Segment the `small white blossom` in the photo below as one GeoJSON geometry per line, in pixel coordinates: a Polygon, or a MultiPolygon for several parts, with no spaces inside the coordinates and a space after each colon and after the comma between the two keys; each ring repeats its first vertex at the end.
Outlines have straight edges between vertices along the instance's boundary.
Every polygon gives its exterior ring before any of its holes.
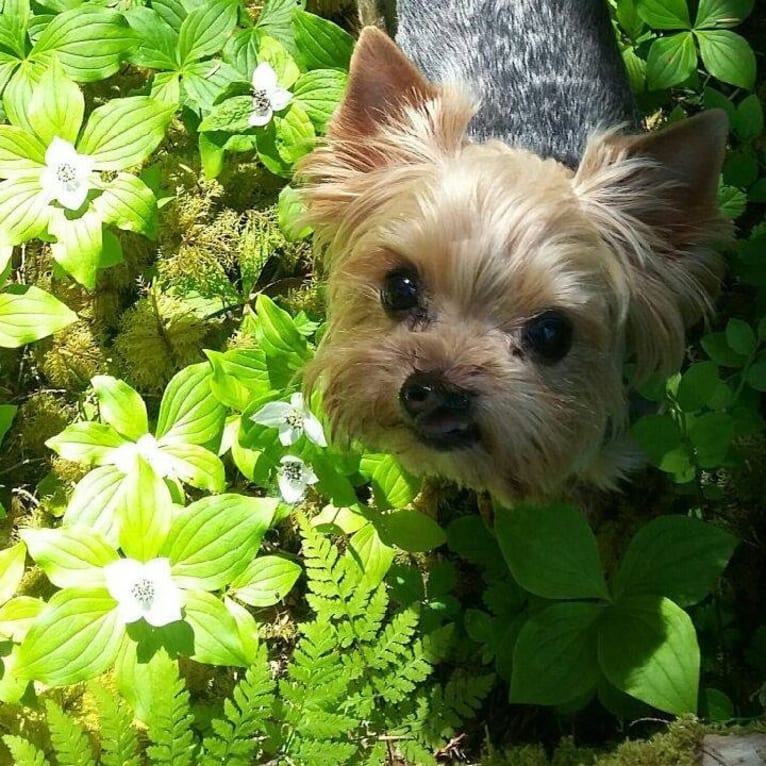
{"type": "Polygon", "coordinates": [[[257,65],[252,75],[253,103],[253,110],[248,121],[251,126],[258,127],[267,125],[272,118],[274,111],[279,111],[287,107],[292,99],[292,94],[279,85],[277,76],[270,64],[264,62],[257,65]]]}
{"type": "Polygon", "coordinates": [[[250,417],[257,424],[278,428],[280,442],[285,446],[295,444],[304,432],[308,439],[322,448],[327,446],[321,423],[311,412],[305,403],[301,393],[294,393],[291,397],[290,402],[269,402],[250,417]]]}
{"type": "Polygon", "coordinates": [[[149,625],[159,627],[181,619],[181,597],[179,588],[172,580],[169,558],[156,558],[143,563],[131,558],[123,558],[105,565],[104,574],[108,591],[117,602],[119,619],[126,624],[144,618],[149,625]]]}
{"type": "Polygon", "coordinates": [[[283,498],[288,503],[297,503],[302,499],[308,486],[317,483],[318,478],[311,468],[304,463],[300,458],[293,456],[285,456],[280,461],[282,465],[278,470],[278,485],[283,498]]]}
{"type": "Polygon", "coordinates": [[[147,433],[142,436],[134,443],[126,443],[115,449],[111,460],[122,473],[128,474],[134,470],[137,457],[142,457],[152,468],[157,476],[175,478],[175,463],[171,457],[163,453],[153,435],[147,433]]]}
{"type": "Polygon", "coordinates": [[[50,201],[55,199],[64,207],[70,210],[77,210],[84,204],[88,190],[88,178],[93,169],[94,161],[90,156],[78,154],[74,146],[68,142],[55,136],[46,151],[45,158],[46,167],[42,170],[40,181],[43,190],[50,201]]]}

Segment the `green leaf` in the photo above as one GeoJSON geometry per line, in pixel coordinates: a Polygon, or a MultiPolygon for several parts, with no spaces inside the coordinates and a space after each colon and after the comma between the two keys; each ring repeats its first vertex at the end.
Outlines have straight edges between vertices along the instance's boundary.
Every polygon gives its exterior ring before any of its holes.
{"type": "Polygon", "coordinates": [[[115,449],[127,443],[125,439],[121,436],[109,425],[93,422],[77,422],[66,427],[62,432],[46,441],[46,446],[65,459],[87,464],[109,462],[115,449]]]}
{"type": "Polygon", "coordinates": [[[293,33],[292,13],[296,8],[302,10],[306,8],[306,0],[266,0],[257,21],[257,30],[264,31],[281,42],[294,53],[296,48],[293,33]]]}
{"type": "Polygon", "coordinates": [[[615,601],[628,596],[645,595],[666,596],[683,608],[699,602],[708,594],[713,583],[723,572],[737,544],[736,538],[718,527],[684,516],[661,516],[651,521],[635,535],[628,548],[613,582],[615,601]]]}
{"type": "Polygon", "coordinates": [[[198,590],[186,590],[184,594],[185,603],[184,610],[184,619],[192,627],[194,635],[194,652],[191,658],[198,662],[214,665],[235,666],[248,666],[250,659],[238,631],[237,623],[221,601],[207,592],[198,590]]]}
{"type": "Polygon", "coordinates": [[[152,7],[168,25],[177,33],[179,32],[183,21],[188,14],[183,0],[152,0],[152,7]]]}
{"type": "Polygon", "coordinates": [[[619,24],[631,40],[635,40],[642,34],[644,27],[644,23],[637,12],[634,0],[617,0],[616,9],[616,16],[619,24]]]}
{"type": "Polygon", "coordinates": [[[739,218],[745,211],[747,204],[747,196],[745,192],[735,187],[724,185],[720,186],[718,196],[718,204],[722,214],[727,218],[731,220],[739,218]]]}
{"type": "Polygon", "coordinates": [[[175,108],[145,95],[112,100],[93,111],[88,120],[77,148],[80,153],[92,156],[96,170],[122,170],[138,164],[148,157],[164,138],[166,126],[175,112],[175,108]]]}
{"type": "Polygon", "coordinates": [[[757,391],[766,392],[766,359],[760,359],[747,368],[745,377],[747,384],[757,391]]]}
{"type": "Polygon", "coordinates": [[[211,179],[216,178],[223,170],[225,158],[225,150],[223,145],[228,137],[226,134],[218,133],[210,134],[201,131],[198,135],[198,147],[203,171],[206,178],[211,179]]]}
{"type": "Polygon", "coordinates": [[[24,569],[26,553],[25,547],[23,543],[17,543],[17,544],[0,551],[0,605],[2,605],[14,596],[24,574],[24,569]]]}
{"type": "Polygon", "coordinates": [[[630,432],[632,437],[644,452],[655,465],[660,465],[667,454],[678,448],[682,443],[682,434],[676,422],[670,415],[663,414],[642,416],[633,426],[630,432]]]}
{"type": "Polygon", "coordinates": [[[211,391],[212,372],[209,363],[199,363],[185,368],[175,375],[167,385],[160,406],[156,430],[156,435],[161,445],[176,444],[196,444],[216,450],[222,433],[226,411],[211,391]]]}
{"type": "Polygon", "coordinates": [[[124,625],[119,621],[115,602],[105,589],[67,588],[54,594],[45,610],[29,630],[19,650],[19,675],[50,685],[63,685],[76,683],[100,675],[112,665],[117,654],[124,632],[124,625]]]}
{"type": "Polygon", "coordinates": [[[374,520],[382,542],[389,546],[395,546],[410,552],[423,552],[432,550],[446,542],[446,534],[436,521],[420,512],[408,509],[404,509],[390,513],[382,514],[374,520]]]}
{"type": "Polygon", "coordinates": [[[78,218],[69,219],[63,209],[51,208],[49,227],[49,233],[56,237],[56,242],[52,243],[51,248],[54,259],[73,278],[88,289],[95,289],[96,277],[103,251],[103,240],[102,219],[97,211],[90,209],[78,218]]]}
{"type": "Polygon", "coordinates": [[[224,46],[222,55],[223,59],[235,69],[243,80],[249,83],[255,68],[258,63],[258,42],[263,32],[255,28],[249,28],[235,31],[229,38],[224,46]]]}
{"type": "Polygon", "coordinates": [[[0,404],[0,444],[1,444],[12,423],[18,408],[16,405],[6,404],[0,404]]]}
{"type": "Polygon", "coordinates": [[[131,440],[136,440],[148,432],[148,419],[145,404],[140,395],[128,384],[111,376],[97,375],[90,380],[98,402],[101,420],[114,428],[117,432],[131,440]]]}
{"type": "Polygon", "coordinates": [[[687,614],[669,599],[650,595],[642,595],[624,599],[604,612],[600,622],[598,641],[599,664],[610,683],[622,691],[663,711],[678,715],[696,712],[700,662],[700,653],[693,624],[687,614]]]}
{"type": "Polygon", "coordinates": [[[244,570],[231,581],[229,594],[249,605],[256,607],[266,607],[274,605],[283,599],[292,588],[302,571],[301,566],[293,560],[279,556],[262,556],[253,558],[244,570]]]}
{"type": "Polygon", "coordinates": [[[712,31],[700,31],[695,32],[700,48],[700,53],[704,64],[709,73],[721,81],[737,86],[752,89],[755,80],[756,70],[756,62],[754,53],[748,42],[741,36],[728,30],[712,31]]]}
{"type": "Polygon", "coordinates": [[[192,62],[220,51],[235,26],[237,14],[237,8],[236,3],[223,0],[211,0],[192,11],[182,22],[179,33],[178,52],[178,63],[182,66],[186,66],[192,62]]]}
{"type": "Polygon", "coordinates": [[[173,474],[182,481],[200,489],[215,493],[223,492],[225,488],[225,472],[223,464],[219,458],[209,450],[201,446],[193,444],[168,444],[160,448],[163,455],[170,459],[173,474]]]}
{"type": "Polygon", "coordinates": [[[595,538],[583,516],[571,506],[554,504],[538,505],[523,502],[510,509],[496,508],[495,531],[501,550],[514,578],[523,588],[536,595],[553,599],[588,598],[609,599],[595,538]]]}
{"type": "Polygon", "coordinates": [[[702,468],[715,468],[721,465],[727,455],[734,432],[734,421],[730,414],[718,412],[709,412],[697,417],[689,428],[688,434],[696,453],[697,461],[702,468]]]}
{"type": "MultiPolygon", "coordinates": [[[[256,39],[257,49],[257,63],[269,63],[277,76],[278,81],[282,88],[290,89],[300,75],[300,69],[291,55],[279,41],[265,34],[259,34],[256,39]]],[[[252,76],[252,71],[249,72],[248,81],[252,76]]]]}
{"type": "Polygon", "coordinates": [[[200,499],[174,517],[163,553],[170,559],[174,580],[180,587],[208,590],[216,590],[225,586],[245,569],[257,552],[263,537],[270,525],[278,502],[272,498],[257,498],[231,494],[200,499]]]}
{"type": "Polygon", "coordinates": [[[402,467],[394,457],[390,455],[366,453],[362,458],[360,465],[360,473],[371,482],[376,504],[382,510],[393,508],[401,508],[411,502],[418,493],[420,486],[420,480],[406,473],[402,467]]]}
{"type": "MultiPolygon", "coordinates": [[[[700,409],[709,403],[716,393],[721,382],[718,373],[718,366],[712,362],[700,362],[690,366],[681,378],[676,395],[677,402],[682,409],[688,412],[700,409]]],[[[676,442],[673,447],[677,446],[676,442]]]]}
{"type": "Polygon", "coordinates": [[[600,673],[597,657],[597,641],[596,622],[605,609],[601,605],[585,603],[560,603],[548,607],[530,617],[521,628],[514,650],[510,692],[510,702],[549,705],[560,705],[588,693],[596,686],[600,673]]]}
{"type": "Polygon", "coordinates": [[[637,0],[636,9],[638,13],[645,22],[655,29],[691,29],[691,22],[686,0],[637,0]]]}
{"type": "Polygon", "coordinates": [[[745,356],[749,356],[755,349],[758,343],[755,333],[750,325],[745,321],[735,318],[730,318],[725,329],[727,343],[732,350],[738,354],[745,356]]]}
{"type": "Polygon", "coordinates": [[[700,0],[695,21],[695,29],[721,27],[729,27],[738,25],[749,15],[752,9],[754,0],[700,0]]]}
{"type": "Polygon", "coordinates": [[[292,243],[308,236],[312,231],[311,227],[302,222],[306,209],[299,191],[290,185],[286,185],[280,192],[278,202],[278,216],[279,226],[286,239],[292,243]]]}
{"type": "Polygon", "coordinates": [[[8,8],[4,7],[5,12],[0,15],[0,48],[6,48],[14,53],[16,58],[21,59],[26,58],[26,38],[29,10],[27,5],[25,13],[19,12],[9,12],[8,8]]]}
{"type": "Polygon", "coordinates": [[[293,94],[294,100],[306,113],[318,132],[324,132],[328,122],[344,94],[347,83],[347,76],[344,72],[332,69],[317,69],[301,75],[293,87],[293,94]]]}
{"type": "Polygon", "coordinates": [[[136,455],[136,468],[125,478],[125,512],[121,518],[118,533],[120,546],[126,556],[142,561],[147,561],[156,557],[166,541],[173,519],[173,508],[169,489],[163,480],[142,457],[136,455]]]}
{"type": "Polygon", "coordinates": [[[755,94],[751,94],[744,99],[738,104],[734,117],[729,119],[733,122],[732,127],[740,140],[745,141],[751,141],[761,135],[764,131],[764,118],[763,109],[759,97],[755,94]]]}
{"type": "Polygon", "coordinates": [[[658,38],[653,41],[647,59],[647,79],[649,89],[654,90],[668,88],[683,82],[691,76],[695,70],[697,61],[697,55],[692,32],[684,32],[670,36],[658,38]]]}
{"type": "Polygon", "coordinates": [[[127,511],[125,507],[127,485],[124,474],[113,465],[104,465],[93,470],[80,480],[74,490],[63,518],[64,526],[83,525],[102,535],[107,542],[115,548],[118,544],[118,535],[119,521],[127,511]]]}
{"type": "Polygon", "coordinates": [[[43,235],[48,227],[53,209],[40,185],[39,174],[32,176],[10,178],[0,183],[0,246],[16,245],[43,235]]]}
{"type": "Polygon", "coordinates": [[[347,72],[355,41],[349,34],[332,22],[310,13],[296,9],[292,16],[295,40],[300,60],[306,69],[340,69],[347,72]]]}
{"type": "Polygon", "coordinates": [[[118,558],[117,552],[97,533],[85,527],[68,526],[57,529],[28,529],[20,530],[20,535],[35,562],[41,567],[50,581],[60,588],[85,586],[104,587],[103,566],[118,558]]]}
{"type": "Polygon", "coordinates": [[[0,608],[0,636],[19,644],[24,638],[32,624],[47,605],[41,599],[24,596],[19,596],[6,601],[0,608]]]}
{"type": "Polygon", "coordinates": [[[360,566],[364,575],[363,582],[366,588],[372,589],[377,587],[391,568],[396,552],[395,548],[383,542],[376,526],[371,523],[367,523],[353,535],[349,544],[351,555],[360,566]]]}
{"type": "Polygon", "coordinates": [[[126,11],[124,15],[130,26],[137,34],[137,46],[129,53],[128,60],[134,65],[151,69],[168,70],[176,70],[176,53],[178,42],[178,33],[166,23],[155,9],[144,6],[136,6],[126,11]]]}
{"type": "Polygon", "coordinates": [[[0,177],[11,178],[33,174],[39,174],[42,170],[45,163],[45,155],[46,147],[38,138],[22,128],[11,125],[0,125],[0,177]]]}
{"type": "Polygon", "coordinates": [[[238,72],[229,65],[219,59],[210,59],[186,65],[182,81],[187,105],[207,111],[211,109],[226,87],[239,78],[238,72]]]}
{"type": "Polygon", "coordinates": [[[16,347],[39,340],[60,330],[77,320],[77,315],[64,304],[48,293],[32,285],[10,285],[0,295],[0,347],[16,347]]]}
{"type": "Polygon", "coordinates": [[[119,173],[107,183],[102,194],[95,198],[93,206],[105,224],[113,224],[121,229],[144,234],[152,239],[156,236],[157,220],[157,201],[151,189],[138,177],[125,173],[119,173]]]}
{"type": "Polygon", "coordinates": [[[255,306],[257,315],[263,331],[263,347],[267,354],[286,355],[297,354],[305,358],[306,350],[306,340],[298,331],[293,320],[288,313],[275,304],[271,299],[261,293],[257,296],[255,306]]]}
{"type": "Polygon", "coordinates": [[[50,762],[45,757],[44,753],[40,750],[32,743],[22,737],[15,735],[3,735],[2,739],[11,754],[12,762],[15,766],[49,766],[50,762]]]}
{"type": "Polygon", "coordinates": [[[213,393],[221,403],[238,411],[244,411],[252,400],[267,395],[272,388],[270,384],[268,367],[263,350],[233,350],[223,353],[209,350],[205,352],[211,363],[213,371],[211,386],[213,393]]]}
{"type": "Polygon", "coordinates": [[[177,109],[181,100],[181,75],[177,72],[156,72],[151,83],[150,96],[160,102],[177,109]]]}
{"type": "Polygon", "coordinates": [[[214,131],[222,131],[230,133],[243,133],[252,129],[249,119],[253,111],[253,100],[251,96],[233,96],[213,106],[209,114],[204,117],[198,128],[199,132],[214,131]]]}
{"type": "Polygon", "coordinates": [[[104,79],[118,71],[122,58],[135,43],[135,35],[121,14],[114,11],[86,4],[59,14],[43,30],[33,48],[30,57],[37,60],[42,53],[54,51],[68,76],[78,82],[92,82],[104,79]]]}
{"type": "Polygon", "coordinates": [[[275,133],[275,144],[281,160],[289,165],[293,164],[314,148],[316,136],[313,126],[305,111],[294,102],[288,108],[283,116],[275,115],[272,120],[275,133]]]}
{"type": "Polygon", "coordinates": [[[47,69],[34,89],[29,105],[28,119],[37,136],[47,145],[57,136],[74,145],[82,123],[84,112],[84,98],[78,86],[65,76],[63,69],[56,59],[53,64],[47,69]]]}
{"type": "Polygon", "coordinates": [[[53,59],[53,54],[43,54],[41,62],[28,60],[22,61],[6,85],[3,95],[3,106],[9,120],[12,124],[32,133],[33,131],[28,119],[28,110],[34,88],[53,59]]]}
{"type": "Polygon", "coordinates": [[[248,665],[252,665],[258,650],[258,627],[253,616],[250,611],[228,597],[224,597],[223,602],[225,607],[234,619],[236,623],[238,636],[241,642],[245,655],[249,658],[248,665]]]}

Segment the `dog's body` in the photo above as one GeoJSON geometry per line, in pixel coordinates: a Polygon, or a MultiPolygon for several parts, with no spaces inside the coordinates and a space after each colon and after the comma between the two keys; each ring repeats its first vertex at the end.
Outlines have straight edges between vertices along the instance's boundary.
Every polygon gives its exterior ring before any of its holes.
{"type": "Polygon", "coordinates": [[[622,368],[627,358],[634,361],[639,375],[678,368],[684,352],[684,329],[708,309],[719,283],[715,248],[728,231],[717,210],[716,189],[727,133],[725,115],[710,112],[656,134],[626,136],[592,131],[630,120],[632,105],[602,0],[448,0],[437,9],[421,0],[399,0],[398,40],[437,83],[429,82],[387,37],[377,29],[364,30],[354,55],[347,93],[328,130],[327,141],[303,163],[310,218],[329,257],[329,328],[307,377],[307,386],[320,385],[334,432],[395,453],[410,471],[447,477],[492,493],[502,501],[553,495],[578,482],[612,487],[633,459],[622,432],[628,415],[622,368]]]}

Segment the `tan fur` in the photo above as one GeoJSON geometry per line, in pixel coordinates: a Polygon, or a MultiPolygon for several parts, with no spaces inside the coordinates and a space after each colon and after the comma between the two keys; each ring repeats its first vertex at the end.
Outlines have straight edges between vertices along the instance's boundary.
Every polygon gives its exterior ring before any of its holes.
{"type": "MultiPolygon", "coordinates": [[[[690,170],[671,158],[670,174],[664,161],[662,144],[613,132],[594,137],[576,174],[556,162],[495,142],[471,144],[464,137],[474,106],[464,95],[428,84],[381,33],[365,31],[352,64],[350,91],[331,125],[327,141],[302,166],[310,219],[329,264],[329,329],[306,376],[307,387],[321,386],[335,438],[358,439],[370,447],[393,452],[412,472],[449,477],[466,485],[490,491],[502,501],[550,496],[577,480],[611,488],[632,459],[622,434],[627,416],[622,374],[624,360],[634,357],[642,374],[680,364],[686,327],[709,307],[717,285],[718,263],[712,246],[727,232],[711,199],[708,175],[717,177],[722,149],[713,151],[711,169],[700,168],[695,191],[679,174],[690,170]],[[482,436],[477,446],[439,453],[419,441],[402,415],[399,394],[403,381],[413,372],[434,372],[475,394],[475,420],[482,436]],[[553,365],[537,364],[521,345],[521,331],[527,320],[552,307],[565,313],[574,324],[574,345],[565,357],[553,365]],[[386,273],[401,266],[416,269],[427,295],[426,319],[393,319],[382,309],[380,291],[386,273]]],[[[708,120],[709,146],[721,144],[720,122],[708,120]]],[[[669,143],[678,143],[685,136],[672,134],[669,143]]]]}

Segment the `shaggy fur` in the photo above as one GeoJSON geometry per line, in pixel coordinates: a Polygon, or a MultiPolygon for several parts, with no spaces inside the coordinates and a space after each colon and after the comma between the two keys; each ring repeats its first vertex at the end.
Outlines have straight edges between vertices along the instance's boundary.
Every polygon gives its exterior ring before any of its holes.
{"type": "MultiPolygon", "coordinates": [[[[727,134],[726,118],[721,112],[708,112],[653,135],[623,136],[614,131],[591,135],[576,171],[561,162],[500,141],[472,142],[469,127],[477,106],[472,95],[427,81],[382,31],[365,29],[353,57],[348,92],[330,127],[327,139],[302,165],[310,218],[329,261],[329,329],[307,374],[307,387],[320,386],[335,438],[360,439],[366,446],[394,452],[411,472],[447,477],[474,488],[490,490],[501,502],[555,495],[578,481],[610,488],[634,460],[623,435],[627,412],[622,365],[631,358],[641,374],[678,367],[684,352],[684,329],[710,306],[718,283],[718,261],[713,250],[728,233],[716,207],[716,186],[727,134]],[[440,450],[426,444],[401,408],[400,395],[405,380],[413,373],[433,374],[471,395],[471,418],[479,441],[463,448],[440,450]],[[523,329],[529,320],[552,308],[566,316],[574,326],[571,350],[554,364],[541,364],[523,344],[523,329]],[[404,266],[417,274],[426,308],[406,317],[392,317],[380,303],[385,276],[404,266]]],[[[569,151],[577,151],[577,139],[570,137],[569,151]]]]}

